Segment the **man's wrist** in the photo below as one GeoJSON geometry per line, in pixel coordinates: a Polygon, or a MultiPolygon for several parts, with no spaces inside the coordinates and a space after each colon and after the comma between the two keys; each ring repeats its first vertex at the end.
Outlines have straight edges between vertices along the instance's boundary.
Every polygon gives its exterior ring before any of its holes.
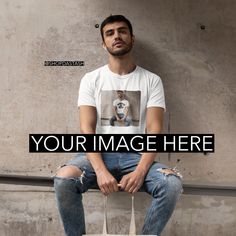
{"type": "Polygon", "coordinates": [[[150,167],[153,163],[155,158],[155,156],[152,156],[143,154],[139,163],[137,167],[136,168],[137,171],[142,173],[142,174],[146,175],[146,174],[148,171],[150,167]]]}
{"type": "Polygon", "coordinates": [[[87,153],[87,157],[93,168],[96,174],[96,175],[100,173],[98,172],[102,172],[107,171],[107,169],[103,161],[102,157],[100,153],[87,153]]]}
{"type": "Polygon", "coordinates": [[[135,171],[139,173],[144,177],[146,174],[148,170],[149,169],[142,166],[137,166],[135,170],[135,171]]]}
{"type": "Polygon", "coordinates": [[[96,174],[96,175],[100,175],[102,173],[103,175],[103,173],[108,171],[106,167],[104,166],[100,166],[102,167],[95,167],[94,170],[96,174]]]}

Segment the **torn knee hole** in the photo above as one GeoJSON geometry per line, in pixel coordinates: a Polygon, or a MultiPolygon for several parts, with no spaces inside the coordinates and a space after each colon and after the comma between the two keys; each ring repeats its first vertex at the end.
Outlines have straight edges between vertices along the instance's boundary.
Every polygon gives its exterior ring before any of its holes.
{"type": "Polygon", "coordinates": [[[69,166],[63,165],[59,167],[58,168],[55,176],[65,178],[84,177],[84,171],[82,171],[78,168],[75,166],[69,166]]]}
{"type": "Polygon", "coordinates": [[[182,176],[179,171],[175,168],[159,168],[156,170],[162,173],[167,176],[170,175],[174,175],[178,177],[182,178],[182,176]]]}

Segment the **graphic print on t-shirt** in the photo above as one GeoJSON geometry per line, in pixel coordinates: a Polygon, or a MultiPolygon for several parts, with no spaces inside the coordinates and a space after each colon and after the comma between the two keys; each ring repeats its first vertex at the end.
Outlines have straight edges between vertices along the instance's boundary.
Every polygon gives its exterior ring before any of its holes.
{"type": "Polygon", "coordinates": [[[139,126],[140,116],[140,105],[141,91],[114,90],[102,90],[101,95],[101,126],[139,126]]]}

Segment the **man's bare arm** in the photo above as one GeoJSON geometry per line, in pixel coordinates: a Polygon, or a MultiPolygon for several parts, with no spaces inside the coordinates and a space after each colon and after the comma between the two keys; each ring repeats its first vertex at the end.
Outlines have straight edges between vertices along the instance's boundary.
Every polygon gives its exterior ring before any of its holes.
{"type": "MultiPolygon", "coordinates": [[[[102,157],[100,153],[86,153],[86,155],[88,159],[93,167],[97,177],[97,180],[99,187],[103,193],[103,194],[107,195],[112,192],[117,191],[118,191],[117,181],[116,180],[110,173],[107,169],[103,161],[102,157]]],[[[79,111],[80,128],[80,132],[83,134],[95,134],[97,118],[96,108],[92,106],[80,106],[79,111]]]]}
{"type": "MultiPolygon", "coordinates": [[[[139,163],[135,170],[127,175],[125,175],[122,179],[120,183],[121,188],[128,192],[133,193],[137,192],[142,185],[147,172],[154,161],[156,156],[156,153],[143,153],[139,163]]],[[[151,107],[147,109],[146,122],[146,129],[148,134],[158,134],[162,132],[163,122],[163,114],[164,110],[163,108],[155,107],[151,107]]]]}
{"type": "MultiPolygon", "coordinates": [[[[147,109],[146,124],[146,130],[147,134],[159,134],[162,132],[163,126],[163,116],[164,110],[163,108],[155,107],[151,107],[147,109]]],[[[146,174],[148,170],[154,161],[157,153],[143,153],[142,157],[137,167],[140,171],[144,171],[145,173],[146,174]]]]}
{"type": "Polygon", "coordinates": [[[117,110],[115,106],[113,106],[113,113],[115,116],[118,122],[119,120],[120,122],[120,118],[118,117],[117,110]]]}

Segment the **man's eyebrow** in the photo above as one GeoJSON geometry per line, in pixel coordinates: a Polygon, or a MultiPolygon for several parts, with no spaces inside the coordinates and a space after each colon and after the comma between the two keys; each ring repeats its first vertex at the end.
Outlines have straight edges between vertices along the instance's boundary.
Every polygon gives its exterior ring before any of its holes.
{"type": "MultiPolygon", "coordinates": [[[[128,27],[124,26],[117,28],[119,30],[128,29],[128,27]]],[[[108,29],[108,30],[104,32],[107,33],[114,31],[114,29],[108,29]]]]}
{"type": "Polygon", "coordinates": [[[124,26],[120,27],[119,26],[118,30],[123,29],[128,29],[128,27],[124,26]]]}

